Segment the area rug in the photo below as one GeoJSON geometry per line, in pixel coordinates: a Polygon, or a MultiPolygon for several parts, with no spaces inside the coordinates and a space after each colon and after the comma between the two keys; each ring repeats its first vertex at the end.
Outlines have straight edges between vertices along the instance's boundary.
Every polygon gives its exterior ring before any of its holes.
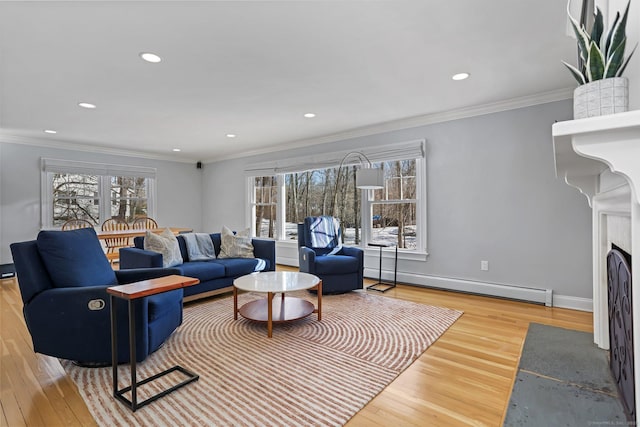
{"type": "Polygon", "coordinates": [[[576,426],[599,425],[628,425],[622,406],[618,398],[615,384],[608,367],[607,352],[597,347],[593,342],[593,334],[539,324],[531,323],[526,338],[516,378],[504,424],[506,426],[576,426]]]}
{"type": "MultiPolygon", "coordinates": [[[[344,424],[415,360],[452,325],[462,312],[357,292],[323,297],[322,321],[318,322],[315,314],[296,322],[274,325],[273,338],[267,338],[266,325],[245,320],[233,320],[232,298],[226,298],[184,306],[184,323],[160,349],[138,365],[138,378],[144,378],[177,364],[198,373],[201,379],[144,407],[133,413],[112,397],[112,381],[111,368],[80,368],[64,360],[63,367],[76,384],[90,411],[99,425],[106,426],[208,425],[217,426],[339,426],[344,424]]],[[[154,382],[140,390],[139,399],[179,381],[176,377],[154,382]]],[[[256,294],[243,294],[239,296],[240,305],[262,296],[256,294]]],[[[119,378],[129,380],[128,365],[119,367],[119,378]]],[[[297,294],[315,303],[315,297],[304,292],[297,294]]]]}

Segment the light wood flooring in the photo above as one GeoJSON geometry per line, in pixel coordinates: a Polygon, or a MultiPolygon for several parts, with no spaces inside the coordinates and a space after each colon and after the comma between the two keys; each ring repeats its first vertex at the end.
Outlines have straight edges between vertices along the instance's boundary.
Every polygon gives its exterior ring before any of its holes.
{"type": "MultiPolygon", "coordinates": [[[[346,426],[502,426],[528,324],[534,322],[592,332],[592,314],[588,313],[478,296],[400,285],[381,296],[456,309],[464,311],[460,319],[395,380],[354,417],[346,426]]],[[[22,314],[22,303],[15,278],[0,281],[0,405],[0,426],[91,426],[95,424],[73,382],[67,378],[57,359],[34,353],[22,314]]]]}

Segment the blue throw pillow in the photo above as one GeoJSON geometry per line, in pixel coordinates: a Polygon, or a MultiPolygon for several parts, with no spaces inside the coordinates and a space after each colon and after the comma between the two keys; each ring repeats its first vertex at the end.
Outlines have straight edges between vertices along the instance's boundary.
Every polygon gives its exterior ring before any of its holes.
{"type": "Polygon", "coordinates": [[[89,228],[67,231],[41,231],[37,238],[37,246],[42,259],[55,287],[73,287],[118,285],[115,274],[108,261],[101,246],[94,229],[89,228]]]}

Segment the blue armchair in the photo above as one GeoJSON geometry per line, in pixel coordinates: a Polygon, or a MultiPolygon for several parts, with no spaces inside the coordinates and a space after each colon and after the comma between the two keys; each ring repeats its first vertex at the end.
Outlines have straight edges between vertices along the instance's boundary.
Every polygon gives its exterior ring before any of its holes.
{"type": "Polygon", "coordinates": [[[334,294],[343,293],[363,288],[364,253],[362,249],[355,247],[340,246],[340,229],[333,217],[323,216],[321,217],[307,217],[302,224],[298,224],[299,267],[300,271],[316,275],[323,281],[323,294],[334,294]]]}
{"type": "MultiPolygon", "coordinates": [[[[134,282],[179,273],[177,269],[139,269],[116,271],[112,269],[92,227],[69,231],[41,231],[36,240],[10,244],[23,304],[23,314],[36,352],[60,358],[73,360],[85,365],[102,364],[111,364],[110,300],[105,290],[110,286],[134,282]]],[[[182,322],[182,289],[136,300],[136,360],[141,361],[158,348],[182,322]]],[[[129,361],[129,343],[128,322],[120,320],[118,324],[118,362],[124,363],[129,361]]],[[[127,301],[117,299],[117,308],[118,319],[128,319],[127,301]]]]}

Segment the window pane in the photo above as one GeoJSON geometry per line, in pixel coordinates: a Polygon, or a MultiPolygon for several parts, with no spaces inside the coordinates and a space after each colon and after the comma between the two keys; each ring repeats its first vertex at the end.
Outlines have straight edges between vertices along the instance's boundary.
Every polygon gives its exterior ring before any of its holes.
{"type": "Polygon", "coordinates": [[[147,192],[148,186],[147,178],[133,177],[110,177],[111,186],[110,190],[111,200],[111,207],[110,212],[112,218],[118,218],[131,223],[136,217],[148,216],[148,196],[147,192]]]}
{"type": "Polygon", "coordinates": [[[265,177],[258,177],[254,178],[254,189],[255,221],[256,237],[263,237],[274,238],[276,230],[277,194],[277,178],[274,176],[269,176],[265,177]]]}
{"type": "Polygon", "coordinates": [[[80,197],[91,198],[98,197],[98,176],[92,175],[64,174],[62,173],[55,173],[53,179],[53,197],[67,197],[71,198],[80,197]]]}
{"type": "Polygon", "coordinates": [[[59,198],[54,198],[53,203],[53,226],[57,227],[61,226],[67,221],[71,219],[83,219],[88,221],[95,225],[98,225],[99,219],[99,199],[81,199],[59,198]]]}
{"type": "Polygon", "coordinates": [[[412,249],[416,249],[416,203],[375,203],[373,206],[373,212],[372,223],[373,227],[372,234],[372,241],[378,243],[384,243],[395,244],[399,248],[412,249]]]}
{"type": "Polygon", "coordinates": [[[52,225],[56,227],[71,219],[84,219],[95,225],[99,222],[99,180],[98,176],[63,173],[55,173],[52,180],[53,202],[53,218],[52,225]]]}
{"type": "Polygon", "coordinates": [[[384,162],[376,164],[375,167],[382,167],[384,170],[385,184],[384,189],[374,190],[374,200],[412,200],[416,198],[416,160],[401,160],[403,161],[384,162]]]}
{"type": "Polygon", "coordinates": [[[286,209],[286,239],[297,240],[297,224],[302,222],[305,217],[327,215],[334,216],[340,220],[343,234],[343,244],[358,245],[361,240],[360,217],[360,190],[355,187],[355,166],[342,167],[338,178],[338,168],[329,168],[285,175],[285,183],[287,204],[286,209]]]}

